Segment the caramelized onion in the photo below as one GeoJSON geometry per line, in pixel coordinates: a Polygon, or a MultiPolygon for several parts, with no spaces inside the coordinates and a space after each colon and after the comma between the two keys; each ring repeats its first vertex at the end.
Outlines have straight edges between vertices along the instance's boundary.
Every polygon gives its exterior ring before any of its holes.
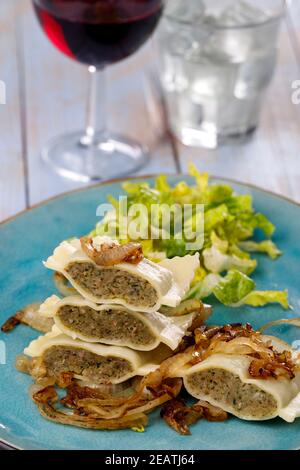
{"type": "Polygon", "coordinates": [[[277,351],[271,337],[265,337],[248,325],[235,324],[215,327],[201,326],[195,330],[194,335],[190,334],[189,340],[183,350],[164,360],[158,368],[144,377],[129,380],[120,387],[83,385],[75,380],[72,374],[62,374],[58,380],[48,376],[42,358],[27,359],[19,358],[17,362],[19,369],[32,375],[36,382],[31,391],[31,395],[41,414],[49,420],[65,424],[93,429],[108,429],[141,428],[147,424],[147,414],[159,406],[164,405],[160,414],[170,426],[178,432],[185,435],[190,433],[189,426],[202,418],[211,421],[223,421],[228,417],[226,412],[204,401],[199,401],[191,407],[187,406],[179,396],[182,386],[182,373],[185,368],[202,361],[214,354],[219,353],[230,355],[243,355],[250,358],[249,375],[254,378],[265,379],[271,378],[279,379],[284,378],[292,380],[299,367],[293,359],[291,351],[283,348],[277,351]],[[59,401],[54,385],[58,385],[66,389],[66,396],[59,401]],[[67,414],[66,409],[73,410],[67,414]]]}
{"type": "Polygon", "coordinates": [[[41,415],[47,419],[54,422],[66,425],[70,425],[83,428],[103,430],[111,430],[131,428],[138,428],[146,426],[148,419],[144,413],[128,416],[123,416],[122,418],[107,420],[109,419],[100,419],[96,417],[88,416],[83,416],[75,414],[68,414],[55,408],[52,404],[46,403],[38,403],[37,405],[41,415]]]}
{"type": "Polygon", "coordinates": [[[180,398],[176,398],[166,403],[163,407],[161,411],[161,416],[171,428],[182,435],[189,435],[191,434],[189,426],[193,424],[199,420],[203,418],[203,411],[200,407],[198,410],[194,410],[190,407],[186,406],[185,402],[180,398]]]}
{"type": "MultiPolygon", "coordinates": [[[[39,382],[32,387],[30,393],[40,412],[43,416],[56,422],[94,429],[118,429],[135,427],[139,428],[147,424],[147,419],[146,414],[179,394],[182,386],[182,380],[178,378],[162,380],[158,384],[157,377],[150,378],[147,376],[139,382],[136,388],[130,396],[118,397],[112,397],[110,393],[105,393],[98,388],[93,388],[85,386],[81,386],[73,380],[71,384],[67,387],[67,393],[65,397],[60,400],[60,404],[73,410],[73,414],[68,414],[61,409],[58,410],[55,404],[58,400],[57,394],[53,385],[53,378],[39,376],[39,382]],[[152,384],[155,390],[151,389],[152,384]]],[[[37,368],[43,365],[38,363],[34,365],[37,368]]]]}
{"type": "Polygon", "coordinates": [[[31,374],[31,362],[32,362],[30,358],[24,355],[19,355],[18,357],[17,355],[15,366],[18,371],[24,373],[31,374]]]}
{"type": "Polygon", "coordinates": [[[58,400],[58,396],[56,392],[55,387],[52,385],[43,386],[39,385],[33,385],[30,390],[30,393],[34,402],[39,403],[47,403],[51,402],[52,403],[58,400]]]}
{"type": "Polygon", "coordinates": [[[176,307],[170,307],[162,306],[160,309],[160,313],[165,314],[163,315],[174,317],[186,315],[190,313],[196,312],[201,318],[202,322],[206,321],[212,313],[212,306],[204,304],[201,300],[194,299],[190,299],[182,302],[176,307]]]}
{"type": "Polygon", "coordinates": [[[196,404],[192,406],[193,411],[202,410],[203,416],[206,420],[216,422],[220,422],[224,421],[228,419],[228,413],[220,408],[213,405],[205,401],[201,400],[199,400],[196,404]]]}
{"type": "Polygon", "coordinates": [[[292,380],[295,376],[295,371],[297,367],[292,359],[292,355],[290,351],[284,351],[280,353],[273,351],[273,357],[262,359],[264,358],[253,359],[250,365],[249,369],[249,373],[252,377],[264,379],[273,378],[277,379],[282,378],[286,378],[292,380]]]}
{"type": "Polygon", "coordinates": [[[293,326],[300,327],[300,317],[294,317],[296,318],[288,319],[282,319],[273,321],[266,324],[259,329],[260,333],[263,333],[268,329],[272,327],[277,326],[284,324],[287,324],[293,326]]]}
{"type": "Polygon", "coordinates": [[[98,265],[103,266],[112,266],[120,263],[125,262],[133,264],[138,264],[143,258],[143,253],[141,244],[132,242],[127,243],[122,245],[118,245],[115,243],[105,243],[101,245],[97,250],[93,243],[93,239],[89,237],[82,237],[80,240],[82,249],[88,257],[98,265]]]}
{"type": "Polygon", "coordinates": [[[161,410],[161,415],[170,427],[171,427],[177,432],[183,435],[191,435],[189,427],[199,420],[203,418],[209,421],[223,421],[228,418],[228,414],[224,411],[204,401],[199,400],[197,403],[190,407],[187,406],[182,398],[176,398],[166,403],[161,410]]]}
{"type": "Polygon", "coordinates": [[[271,378],[279,379],[283,377],[292,380],[295,376],[295,371],[299,369],[299,365],[293,359],[290,351],[286,350],[280,351],[276,351],[271,339],[263,336],[258,332],[254,331],[250,325],[234,324],[236,325],[226,325],[222,327],[208,327],[202,326],[195,331],[195,340],[196,344],[193,356],[192,364],[196,364],[204,360],[213,354],[219,353],[223,354],[244,355],[252,359],[249,369],[249,375],[254,378],[266,379],[271,378]]]}
{"type": "Polygon", "coordinates": [[[27,306],[21,310],[18,311],[15,315],[11,317],[2,325],[1,330],[6,333],[12,331],[17,325],[21,323],[31,327],[36,330],[45,333],[50,332],[54,323],[53,319],[44,317],[40,315],[39,311],[40,303],[35,303],[27,306]]]}

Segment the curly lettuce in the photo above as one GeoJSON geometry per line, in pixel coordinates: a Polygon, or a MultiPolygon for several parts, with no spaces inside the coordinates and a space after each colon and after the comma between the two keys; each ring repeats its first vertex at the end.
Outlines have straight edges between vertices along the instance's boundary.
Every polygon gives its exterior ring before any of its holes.
{"type": "Polygon", "coordinates": [[[287,309],[289,308],[288,294],[287,291],[260,291],[256,290],[256,284],[253,280],[243,273],[235,270],[231,270],[223,277],[217,274],[210,273],[203,279],[193,286],[184,299],[197,299],[202,300],[211,295],[214,295],[219,302],[227,306],[234,307],[238,307],[245,305],[256,307],[262,307],[266,305],[275,303],[281,305],[282,308],[287,309]]]}
{"type": "MultiPolygon", "coordinates": [[[[150,210],[145,214],[139,214],[141,223],[148,227],[147,231],[140,231],[144,235],[137,239],[142,243],[145,256],[155,261],[168,257],[183,256],[192,252],[187,249],[186,229],[194,229],[196,214],[192,212],[188,220],[174,212],[170,221],[170,236],[165,236],[163,221],[165,208],[177,206],[183,208],[186,204],[195,205],[200,204],[204,208],[203,247],[197,250],[200,254],[201,266],[197,271],[187,298],[195,298],[204,299],[213,294],[220,303],[228,306],[247,305],[259,307],[272,303],[279,303],[284,309],[289,307],[287,291],[268,291],[256,290],[256,284],[250,276],[255,272],[258,261],[252,254],[260,253],[274,260],[280,256],[281,252],[272,239],[276,228],[266,215],[255,211],[251,194],[237,194],[229,184],[210,184],[208,173],[200,173],[194,165],[190,165],[189,172],[194,179],[194,184],[189,184],[185,181],[180,181],[174,186],[170,185],[166,176],[158,175],[153,186],[149,182],[131,181],[123,184],[123,189],[127,196],[127,214],[129,221],[135,217],[130,213],[134,205],[141,204],[150,210]],[[155,218],[149,217],[154,207],[155,218]],[[180,229],[178,233],[178,221],[180,229]]],[[[131,240],[129,234],[122,238],[120,226],[122,211],[120,201],[109,195],[108,200],[112,208],[98,224],[92,233],[94,235],[108,235],[118,238],[122,242],[131,240]]]]}

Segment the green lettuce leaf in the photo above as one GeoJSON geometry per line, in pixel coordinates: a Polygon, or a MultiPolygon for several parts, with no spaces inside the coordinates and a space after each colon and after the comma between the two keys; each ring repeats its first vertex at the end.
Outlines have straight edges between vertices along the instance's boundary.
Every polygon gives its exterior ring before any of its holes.
{"type": "Polygon", "coordinates": [[[278,303],[285,309],[290,309],[288,298],[288,291],[253,291],[244,298],[242,304],[249,305],[255,307],[261,307],[271,303],[278,303]]]}
{"type": "Polygon", "coordinates": [[[255,269],[257,265],[257,261],[252,259],[240,258],[234,255],[225,254],[220,251],[214,244],[212,247],[204,250],[202,254],[203,255],[204,265],[207,270],[216,273],[221,273],[225,271],[229,271],[235,269],[243,273],[247,274],[251,274],[255,269]]]}
{"type": "Polygon", "coordinates": [[[162,240],[158,241],[157,246],[158,244],[159,251],[164,251],[166,254],[167,258],[172,258],[176,256],[184,256],[187,254],[185,241],[183,240],[169,239],[171,240],[162,240]]]}
{"type": "MultiPolygon", "coordinates": [[[[189,217],[183,217],[180,209],[186,204],[204,204],[204,234],[196,234],[200,241],[203,236],[204,244],[199,250],[201,265],[194,278],[191,291],[186,295],[198,298],[205,298],[213,293],[222,304],[233,306],[244,304],[258,306],[277,301],[286,309],[288,304],[287,292],[267,291],[255,291],[255,283],[249,276],[257,266],[257,261],[251,258],[250,253],[255,252],[265,253],[275,260],[281,253],[271,238],[276,228],[265,215],[255,211],[251,194],[237,195],[229,184],[210,184],[208,173],[202,173],[193,165],[189,165],[189,172],[196,182],[188,185],[186,181],[181,181],[172,187],[165,175],[160,175],[156,178],[154,186],[147,182],[129,181],[122,186],[128,197],[128,208],[130,212],[129,224],[137,219],[138,227],[144,228],[148,226],[148,230],[137,230],[138,240],[133,239],[142,243],[145,256],[156,261],[165,257],[183,256],[194,251],[187,251],[186,241],[190,241],[189,232],[195,232],[196,215],[192,212],[189,217]],[[164,211],[174,205],[179,206],[179,211],[171,214],[171,239],[163,239],[167,227],[162,225],[164,211]],[[132,204],[143,204],[148,209],[148,213],[143,212],[140,217],[133,214],[132,204]],[[266,239],[259,242],[254,241],[254,236],[259,229],[266,239]],[[184,222],[184,233],[180,233],[182,222],[184,222]],[[151,209],[157,217],[151,218],[151,209]]],[[[108,235],[123,242],[127,238],[130,242],[130,235],[121,233],[121,207],[118,200],[109,195],[108,199],[115,210],[105,216],[92,232],[93,235],[108,235]]]]}
{"type": "Polygon", "coordinates": [[[231,214],[236,215],[238,215],[245,212],[248,213],[252,213],[253,211],[252,200],[252,196],[250,195],[234,195],[234,196],[227,200],[226,204],[231,214]]]}
{"type": "Polygon", "coordinates": [[[185,300],[191,299],[195,298],[200,300],[210,296],[213,292],[215,288],[219,283],[222,278],[219,275],[215,274],[208,274],[204,279],[200,281],[196,284],[192,288],[186,295],[184,299],[185,300]]]}
{"type": "Polygon", "coordinates": [[[215,296],[221,303],[225,305],[232,306],[239,303],[243,299],[254,290],[256,285],[254,281],[244,274],[238,271],[233,270],[228,272],[228,274],[220,280],[213,290],[215,296]]]}
{"type": "Polygon", "coordinates": [[[156,178],[155,183],[155,188],[158,192],[169,193],[170,193],[172,189],[168,182],[167,177],[166,175],[160,175],[156,178]]]}
{"type": "Polygon", "coordinates": [[[189,166],[189,174],[195,178],[197,187],[200,193],[201,194],[205,193],[208,187],[209,179],[209,175],[207,172],[203,173],[200,172],[194,164],[190,163],[189,166]]]}
{"type": "Polygon", "coordinates": [[[254,228],[256,228],[262,230],[264,234],[268,237],[270,237],[274,234],[275,228],[275,227],[269,220],[266,216],[260,213],[256,213],[253,220],[254,220],[254,228]]]}
{"type": "Polygon", "coordinates": [[[260,242],[250,241],[239,242],[239,246],[240,248],[248,252],[255,252],[266,253],[270,258],[275,259],[276,259],[283,254],[282,253],[278,248],[275,243],[271,240],[264,240],[260,242]]]}
{"type": "Polygon", "coordinates": [[[226,185],[212,185],[207,188],[205,197],[206,203],[213,205],[225,203],[227,204],[228,199],[232,196],[233,190],[230,186],[226,185]]]}
{"type": "Polygon", "coordinates": [[[211,244],[216,247],[219,251],[223,253],[227,253],[229,246],[229,244],[227,240],[222,239],[216,235],[215,231],[212,231],[210,236],[211,244]]]}
{"type": "Polygon", "coordinates": [[[214,229],[219,225],[223,224],[225,221],[229,216],[229,212],[227,207],[225,204],[221,204],[215,208],[209,209],[209,210],[205,212],[205,231],[208,232],[212,231],[214,229]]]}

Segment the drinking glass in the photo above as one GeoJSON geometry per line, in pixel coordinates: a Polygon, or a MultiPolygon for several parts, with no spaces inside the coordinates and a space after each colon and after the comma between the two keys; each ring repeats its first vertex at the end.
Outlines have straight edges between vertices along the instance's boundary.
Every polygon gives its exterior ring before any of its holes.
{"type": "Polygon", "coordinates": [[[33,6],[43,31],[54,46],[70,58],[87,65],[90,77],[88,111],[85,131],[64,135],[53,140],[42,151],[42,158],[60,174],[75,180],[85,182],[96,180],[104,180],[134,172],[145,163],[148,156],[146,148],[132,140],[108,131],[105,125],[105,67],[131,55],[140,48],[155,30],[163,10],[163,0],[33,0],[33,6]],[[102,108],[98,112],[96,104],[98,92],[101,94],[102,108]],[[98,122],[100,127],[95,129],[98,122]]]}
{"type": "Polygon", "coordinates": [[[209,148],[214,148],[225,142],[242,141],[255,130],[259,122],[260,113],[266,90],[271,80],[276,66],[277,48],[281,20],[287,3],[283,0],[188,0],[170,0],[167,4],[163,20],[159,29],[159,49],[161,57],[161,73],[171,130],[183,144],[209,148]]]}

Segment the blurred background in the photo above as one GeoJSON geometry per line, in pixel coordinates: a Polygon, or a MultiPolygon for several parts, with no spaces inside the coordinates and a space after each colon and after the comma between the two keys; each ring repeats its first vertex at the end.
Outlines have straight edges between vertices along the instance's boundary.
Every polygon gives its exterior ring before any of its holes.
{"type": "MultiPolygon", "coordinates": [[[[186,29],[194,19],[184,17],[186,10],[176,20],[174,11],[162,20],[153,37],[132,56],[107,68],[107,103],[104,111],[100,97],[97,113],[105,112],[109,129],[135,139],[149,148],[150,159],[136,174],[169,173],[185,172],[191,160],[202,170],[217,176],[230,178],[262,187],[300,202],[300,93],[296,93],[300,85],[300,35],[300,2],[296,0],[288,3],[288,10],[282,21],[279,40],[279,57],[271,84],[258,98],[262,109],[257,130],[245,138],[217,139],[200,141],[182,135],[181,130],[186,122],[191,127],[191,117],[196,120],[192,124],[202,130],[203,119],[199,115],[199,103],[203,109],[202,97],[192,103],[192,112],[184,100],[195,76],[205,78],[213,73],[206,67],[197,60],[207,53],[200,47],[208,42],[201,29],[202,38],[192,41],[193,53],[197,54],[196,69],[191,70],[187,58],[190,53],[186,29]],[[175,65],[170,52],[171,46],[176,48],[177,61],[175,65]]],[[[0,27],[2,32],[0,46],[0,79],[7,92],[0,107],[0,221],[43,200],[73,189],[84,187],[87,183],[64,178],[52,171],[40,158],[40,151],[52,137],[83,129],[86,116],[86,103],[88,92],[88,69],[58,52],[43,33],[39,25],[30,0],[0,0],[0,27]]],[[[269,84],[275,64],[270,50],[276,49],[277,37],[273,24],[264,34],[257,46],[258,53],[263,53],[266,75],[261,78],[269,84]]],[[[231,102],[216,90],[212,93],[214,110],[212,121],[217,120],[223,130],[232,119],[231,102]]],[[[246,104],[239,109],[234,109],[235,120],[242,122],[246,104]]],[[[223,75],[222,70],[214,70],[214,78],[223,75]]],[[[199,7],[195,9],[201,13],[202,1],[198,0],[199,7]]],[[[223,19],[231,26],[232,17],[223,19]]],[[[224,15],[228,3],[224,0],[224,15]]],[[[259,37],[257,32],[252,32],[252,37],[259,37]]],[[[248,131],[253,129],[251,118],[248,131]]],[[[247,79],[248,69],[243,67],[247,79]]],[[[169,0],[173,7],[176,0],[169,0]]],[[[197,0],[191,0],[194,6],[197,0]]],[[[210,17],[207,21],[216,21],[210,17]]]]}

